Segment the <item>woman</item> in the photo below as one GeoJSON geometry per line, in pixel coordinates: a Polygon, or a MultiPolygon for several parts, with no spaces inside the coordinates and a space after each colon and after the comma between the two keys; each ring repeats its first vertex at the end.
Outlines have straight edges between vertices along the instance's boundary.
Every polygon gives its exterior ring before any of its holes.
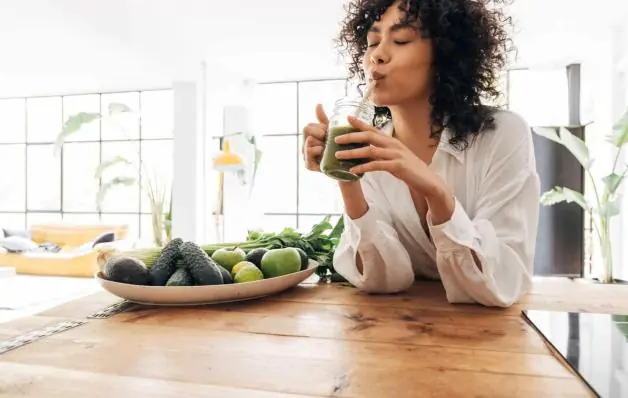
{"type": "MultiPolygon", "coordinates": [[[[489,8],[486,0],[353,0],[339,38],[353,60],[349,72],[372,85],[371,99],[387,122],[380,130],[353,119],[348,121],[362,132],[337,137],[338,144],[363,143],[365,148],[342,151],[336,156],[341,159],[368,158],[368,163],[355,167],[352,171],[367,174],[358,182],[338,182],[345,207],[345,230],[335,254],[334,263],[337,272],[358,288],[371,293],[392,293],[407,290],[417,276],[441,279],[450,303],[478,303],[488,306],[508,307],[530,289],[538,220],[540,186],[529,127],[518,115],[482,105],[481,98],[498,96],[496,77],[506,61],[507,40],[501,13],[489,8]]],[[[320,105],[316,109],[318,121],[305,127],[303,152],[309,170],[320,170],[318,163],[323,150],[328,118],[320,105]]]]}

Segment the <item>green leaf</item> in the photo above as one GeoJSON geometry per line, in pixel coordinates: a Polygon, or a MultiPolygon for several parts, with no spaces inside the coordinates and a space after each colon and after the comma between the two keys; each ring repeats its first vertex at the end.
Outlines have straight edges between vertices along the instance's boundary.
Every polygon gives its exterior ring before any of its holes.
{"type": "Polygon", "coordinates": [[[622,197],[620,196],[611,201],[609,201],[602,205],[603,206],[595,212],[602,217],[610,218],[615,216],[619,214],[621,209],[621,203],[622,197]]]}
{"type": "Polygon", "coordinates": [[[339,239],[344,229],[344,218],[341,216],[338,221],[329,235],[330,239],[339,239]]]}
{"type": "Polygon", "coordinates": [[[83,126],[101,117],[101,113],[93,113],[81,112],[74,115],[68,117],[63,126],[61,133],[58,134],[56,138],[54,148],[54,152],[55,156],[58,156],[65,141],[68,137],[80,131],[83,126]]]}
{"type": "Polygon", "coordinates": [[[109,116],[110,115],[112,115],[120,113],[132,113],[133,111],[130,107],[125,104],[121,103],[110,103],[108,107],[109,116]]]}
{"type": "Polygon", "coordinates": [[[136,179],[131,177],[116,177],[109,181],[103,184],[102,185],[97,195],[97,207],[99,212],[102,212],[102,203],[107,193],[113,188],[117,186],[130,186],[136,184],[136,179]]]}
{"type": "Polygon", "coordinates": [[[570,203],[574,202],[581,206],[584,210],[589,211],[591,210],[591,207],[587,201],[582,194],[576,191],[563,187],[556,187],[551,190],[544,193],[541,197],[541,203],[546,206],[551,206],[563,202],[570,203]]]}
{"type": "Polygon", "coordinates": [[[558,134],[558,129],[554,127],[533,127],[532,129],[534,133],[557,143],[562,144],[561,140],[558,134]]]}
{"type": "Polygon", "coordinates": [[[602,179],[609,194],[611,195],[615,194],[615,193],[620,185],[624,177],[624,175],[619,175],[615,173],[612,173],[602,179]]]}
{"type": "Polygon", "coordinates": [[[572,134],[567,128],[561,127],[559,131],[562,144],[569,150],[584,168],[586,170],[590,169],[593,162],[590,156],[589,150],[585,142],[581,139],[572,134]]]}
{"type": "Polygon", "coordinates": [[[613,128],[612,134],[609,138],[609,142],[613,143],[617,147],[619,148],[628,143],[628,112],[627,110],[613,128]]]}
{"type": "Polygon", "coordinates": [[[309,234],[310,237],[318,236],[322,235],[325,231],[332,229],[333,227],[329,221],[331,218],[329,215],[324,217],[322,221],[313,226],[312,229],[309,234]]]}
{"type": "Polygon", "coordinates": [[[118,155],[111,159],[100,163],[95,173],[94,177],[97,179],[101,178],[103,173],[109,168],[115,165],[119,164],[123,164],[130,165],[131,161],[123,157],[118,155]]]}

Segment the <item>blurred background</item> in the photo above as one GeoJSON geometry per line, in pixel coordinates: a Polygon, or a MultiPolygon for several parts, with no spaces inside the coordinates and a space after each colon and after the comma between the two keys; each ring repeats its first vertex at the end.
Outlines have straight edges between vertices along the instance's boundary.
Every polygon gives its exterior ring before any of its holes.
{"type": "MultiPolygon", "coordinates": [[[[65,0],[19,0],[0,3],[0,171],[0,228],[29,231],[40,225],[79,226],[125,226],[125,240],[133,245],[154,245],[174,235],[203,242],[244,240],[248,229],[280,230],[286,227],[307,231],[328,214],[338,219],[343,205],[333,182],[304,168],[300,153],[302,127],[314,119],[314,105],[321,101],[329,111],[334,101],[352,88],[347,85],[345,66],[332,44],[344,13],[342,0],[295,1],[119,0],[97,1],[65,0]],[[222,168],[213,160],[224,152],[226,139],[242,167],[222,168]]],[[[620,0],[519,0],[510,5],[517,55],[503,72],[501,105],[522,114],[532,126],[587,124],[585,139],[602,164],[607,156],[604,138],[628,104],[628,38],[628,4],[620,0]]],[[[542,240],[537,271],[544,274],[580,274],[593,256],[585,247],[592,230],[585,214],[574,207],[543,210],[542,240]],[[551,248],[570,243],[555,254],[551,248]]],[[[578,163],[557,163],[556,150],[539,141],[538,156],[545,182],[572,181],[588,195],[578,163]]],[[[616,276],[628,277],[627,254],[620,243],[614,245],[616,276]]],[[[622,242],[628,232],[628,216],[621,214],[613,225],[615,242],[622,242]]]]}

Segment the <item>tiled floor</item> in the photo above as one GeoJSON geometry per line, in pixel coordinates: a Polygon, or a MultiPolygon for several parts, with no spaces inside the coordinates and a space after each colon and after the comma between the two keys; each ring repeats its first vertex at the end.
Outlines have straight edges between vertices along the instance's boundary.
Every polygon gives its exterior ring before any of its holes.
{"type": "Polygon", "coordinates": [[[21,317],[35,314],[64,303],[93,293],[102,289],[93,278],[82,278],[50,277],[23,275],[5,275],[0,277],[0,322],[6,322],[21,317]]]}

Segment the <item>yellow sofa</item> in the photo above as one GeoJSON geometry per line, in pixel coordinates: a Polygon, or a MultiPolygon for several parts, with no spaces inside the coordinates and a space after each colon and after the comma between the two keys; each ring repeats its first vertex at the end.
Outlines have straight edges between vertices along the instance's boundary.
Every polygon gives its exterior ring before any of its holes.
{"type": "Polygon", "coordinates": [[[126,238],[128,231],[128,225],[107,225],[103,224],[89,225],[55,224],[33,225],[29,231],[34,242],[38,244],[53,242],[62,249],[57,253],[47,252],[0,253],[0,266],[14,267],[18,274],[53,276],[92,277],[98,268],[97,261],[97,251],[77,252],[77,248],[86,243],[94,240],[103,233],[114,232],[117,240],[126,238]]]}

